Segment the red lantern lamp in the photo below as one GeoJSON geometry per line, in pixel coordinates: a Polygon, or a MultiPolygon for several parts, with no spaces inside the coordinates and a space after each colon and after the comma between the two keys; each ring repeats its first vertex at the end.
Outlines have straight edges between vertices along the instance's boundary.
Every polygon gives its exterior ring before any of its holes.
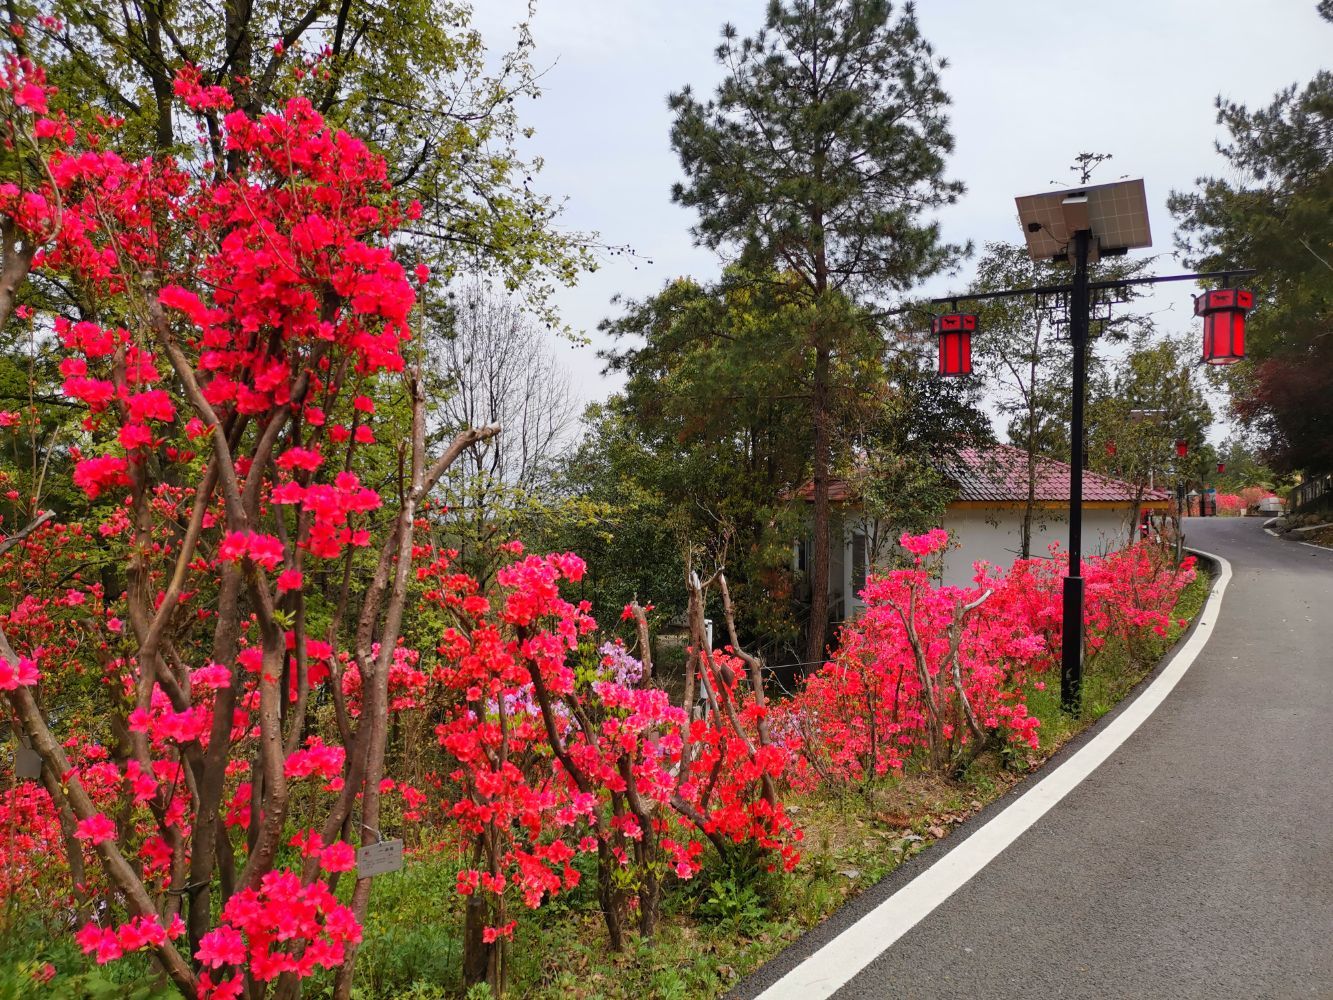
{"type": "Polygon", "coordinates": [[[1108,442],[1106,446],[1106,452],[1108,456],[1114,457],[1118,451],[1114,442],[1108,442]]]}
{"type": "Polygon", "coordinates": [[[1221,288],[1207,291],[1195,298],[1195,314],[1204,319],[1203,360],[1209,364],[1224,366],[1244,359],[1245,326],[1247,313],[1253,307],[1254,297],[1252,292],[1244,289],[1221,288]]]}
{"type": "Polygon", "coordinates": [[[1225,462],[1217,462],[1217,472],[1220,474],[1225,473],[1226,469],[1226,465],[1225,462]]]}
{"type": "Polygon", "coordinates": [[[1183,458],[1187,456],[1188,450],[1188,442],[1184,439],[1176,439],[1175,446],[1176,453],[1179,458],[1183,458]]]}
{"type": "Polygon", "coordinates": [[[944,376],[959,376],[968,375],[972,372],[971,355],[971,338],[977,327],[977,316],[973,314],[951,313],[935,317],[932,321],[932,332],[937,335],[939,346],[939,373],[944,376]]]}

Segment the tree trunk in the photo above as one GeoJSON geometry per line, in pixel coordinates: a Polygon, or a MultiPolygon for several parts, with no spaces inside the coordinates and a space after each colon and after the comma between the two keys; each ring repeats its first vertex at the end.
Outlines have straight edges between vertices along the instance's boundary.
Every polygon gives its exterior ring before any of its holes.
{"type": "Polygon", "coordinates": [[[814,431],[812,452],[813,482],[812,542],[810,568],[811,599],[805,671],[822,661],[826,648],[830,583],[830,502],[829,497],[831,454],[831,442],[829,405],[830,351],[821,345],[816,350],[812,402],[814,431]]]}
{"type": "MultiPolygon", "coordinates": [[[[1026,447],[1027,494],[1021,532],[1021,544],[1020,557],[1025,560],[1031,558],[1031,544],[1032,524],[1036,501],[1036,433],[1037,417],[1035,407],[1030,404],[1028,414],[1028,436],[1026,447]]],[[[1036,365],[1034,360],[1029,385],[1035,387],[1036,365]]]]}
{"type": "Polygon", "coordinates": [[[1129,546],[1134,545],[1140,538],[1139,530],[1142,513],[1142,503],[1143,491],[1142,487],[1136,487],[1132,509],[1132,515],[1129,530],[1129,546]]]}

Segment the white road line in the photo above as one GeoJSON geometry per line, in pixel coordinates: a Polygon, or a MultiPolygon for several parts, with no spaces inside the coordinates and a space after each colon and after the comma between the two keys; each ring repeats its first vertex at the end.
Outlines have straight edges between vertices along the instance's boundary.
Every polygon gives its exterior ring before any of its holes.
{"type": "Polygon", "coordinates": [[[1216,559],[1221,568],[1191,635],[1153,682],[1122,712],[1072,756],[955,848],[760,994],[757,1000],[823,1000],[833,994],[973,877],[1106,760],[1155,711],[1187,671],[1211,636],[1232,571],[1229,561],[1194,548],[1200,554],[1216,559]]]}
{"type": "MultiPolygon", "coordinates": [[[[1297,541],[1297,544],[1305,545],[1326,552],[1333,551],[1333,547],[1297,541]]],[[[1270,528],[1264,527],[1264,531],[1271,536],[1278,539],[1281,536],[1270,528]]]]}

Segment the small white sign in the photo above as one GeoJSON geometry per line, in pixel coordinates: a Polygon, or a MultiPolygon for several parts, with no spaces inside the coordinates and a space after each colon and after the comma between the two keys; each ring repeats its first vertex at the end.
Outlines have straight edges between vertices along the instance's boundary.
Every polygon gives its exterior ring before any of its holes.
{"type": "Polygon", "coordinates": [[[41,756],[37,751],[21,746],[16,752],[14,765],[16,779],[36,779],[40,778],[43,761],[41,756]]]}
{"type": "Polygon", "coordinates": [[[366,878],[395,871],[403,868],[403,840],[395,838],[382,841],[360,848],[357,853],[357,873],[359,878],[366,878]]]}

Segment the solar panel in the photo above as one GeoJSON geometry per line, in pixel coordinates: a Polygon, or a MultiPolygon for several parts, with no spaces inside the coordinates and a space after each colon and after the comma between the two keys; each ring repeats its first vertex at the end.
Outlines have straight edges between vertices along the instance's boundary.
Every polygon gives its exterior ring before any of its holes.
{"type": "Polygon", "coordinates": [[[1072,238],[1071,220],[1076,225],[1085,217],[1093,235],[1094,257],[1152,245],[1144,183],[1142,179],[1016,197],[1019,222],[1024,232],[1030,257],[1034,260],[1065,259],[1072,238]]]}

